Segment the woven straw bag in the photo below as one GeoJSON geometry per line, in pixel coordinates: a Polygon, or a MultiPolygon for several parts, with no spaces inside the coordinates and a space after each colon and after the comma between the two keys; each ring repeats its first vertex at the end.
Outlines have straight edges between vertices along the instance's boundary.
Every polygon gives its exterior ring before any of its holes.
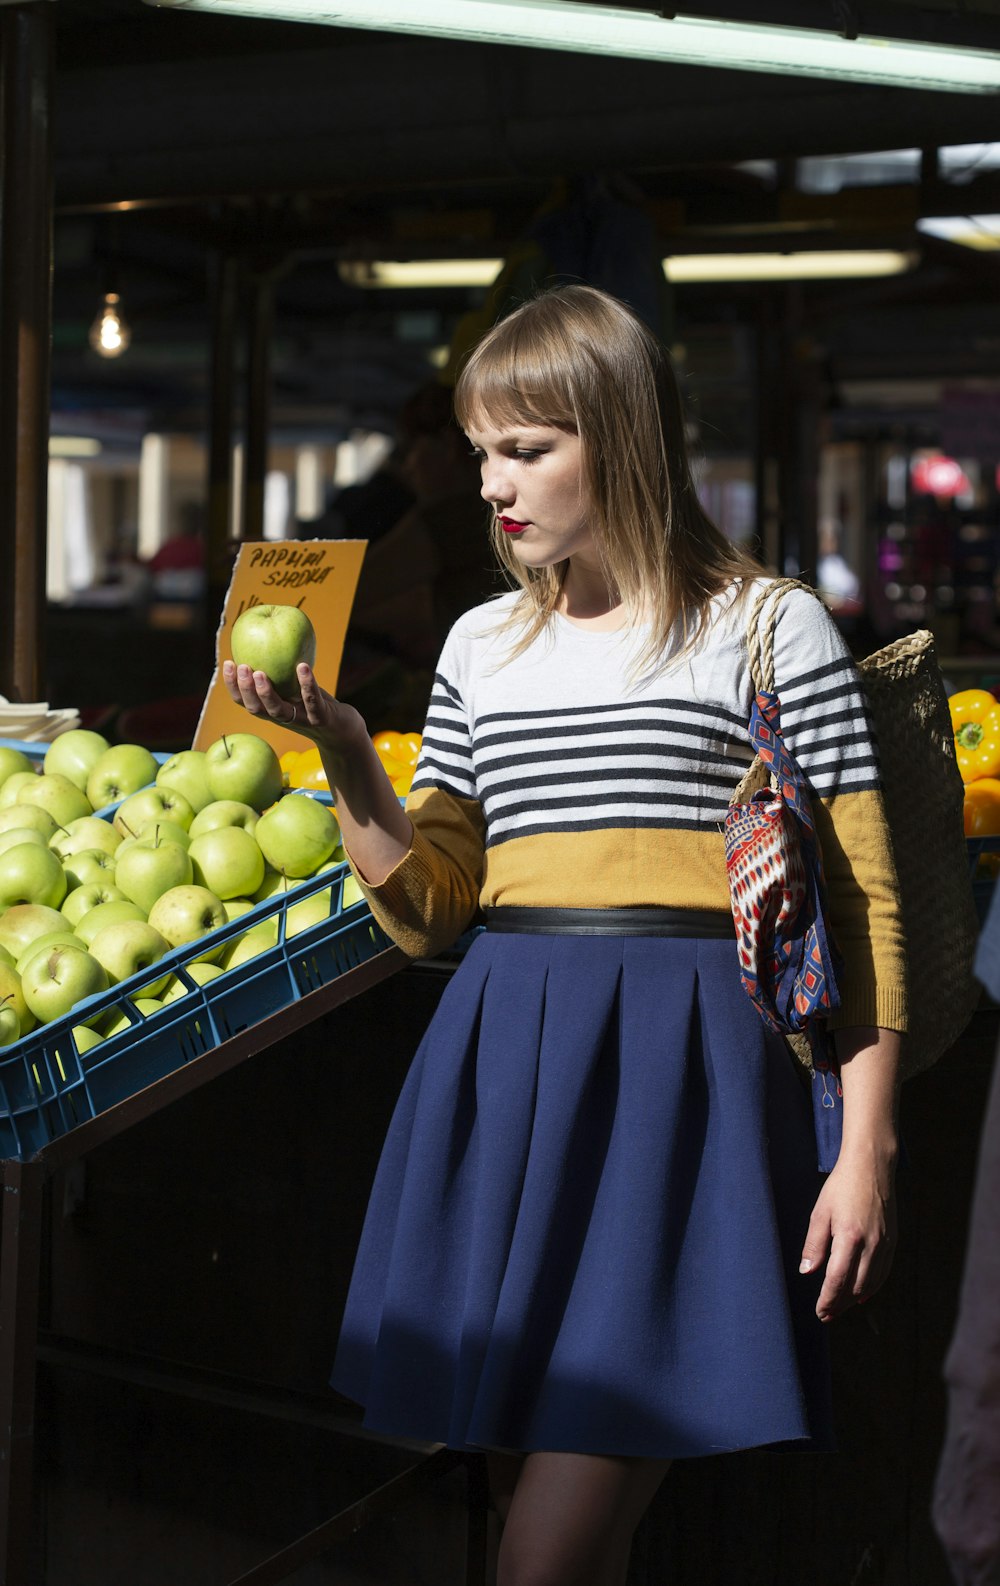
{"type": "MultiPolygon", "coordinates": [[[[919,630],[884,647],[857,664],[868,703],[879,759],[884,805],[897,874],[906,953],[909,1031],[902,1036],[902,1073],[905,1078],[930,1065],[959,1038],[975,1007],[980,993],[971,973],[979,926],[969,876],[963,821],[964,787],[958,770],[948,703],[931,632],[919,630]]],[[[749,624],[748,660],[755,689],[773,687],[773,638],[781,595],[792,589],[810,587],[792,579],[776,579],[757,601],[749,624]]],[[[768,781],[767,767],[757,757],[738,786],[733,802],[744,802],[768,781]]],[[[809,1063],[808,1046],[799,1036],[789,1041],[801,1061],[809,1063]]]]}

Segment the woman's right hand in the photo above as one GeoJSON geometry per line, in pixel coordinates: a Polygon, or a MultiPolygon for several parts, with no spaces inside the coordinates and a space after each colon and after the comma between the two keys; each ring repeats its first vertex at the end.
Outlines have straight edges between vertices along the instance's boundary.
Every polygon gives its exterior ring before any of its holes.
{"type": "Polygon", "coordinates": [[[289,701],[279,694],[265,673],[227,659],[223,664],[223,682],[231,698],[253,717],[266,718],[315,742],[323,752],[337,758],[347,755],[367,739],[367,729],[363,718],[353,706],[343,704],[323,689],[306,663],[301,663],[296,671],[301,697],[299,701],[289,701]]]}

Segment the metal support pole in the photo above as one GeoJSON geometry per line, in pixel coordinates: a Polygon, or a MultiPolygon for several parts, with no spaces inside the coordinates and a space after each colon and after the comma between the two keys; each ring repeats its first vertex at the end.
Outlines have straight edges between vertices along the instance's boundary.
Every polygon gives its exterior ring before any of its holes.
{"type": "Polygon", "coordinates": [[[264,494],[267,469],[270,411],[271,343],[273,312],[273,279],[270,273],[251,271],[248,278],[248,350],[245,395],[245,463],[243,501],[243,540],[262,539],[264,526],[264,494]]]}
{"type": "Polygon", "coordinates": [[[48,436],[51,326],[52,218],[52,165],[50,112],[53,71],[53,5],[47,1],[0,8],[0,113],[2,176],[0,180],[0,565],[6,574],[0,582],[0,692],[21,701],[43,698],[45,685],[44,645],[48,436]]]}
{"type": "Polygon", "coordinates": [[[41,1163],[10,1160],[3,1164],[2,1183],[3,1204],[0,1213],[0,1586],[26,1586],[37,1577],[32,1573],[35,1387],[35,1359],[39,1302],[43,1195],[46,1168],[41,1163]]]}
{"type": "Polygon", "coordinates": [[[212,304],[206,533],[207,594],[206,601],[207,640],[213,653],[216,630],[231,572],[229,546],[233,525],[234,366],[238,300],[238,262],[231,253],[221,252],[216,255],[212,304]]]}

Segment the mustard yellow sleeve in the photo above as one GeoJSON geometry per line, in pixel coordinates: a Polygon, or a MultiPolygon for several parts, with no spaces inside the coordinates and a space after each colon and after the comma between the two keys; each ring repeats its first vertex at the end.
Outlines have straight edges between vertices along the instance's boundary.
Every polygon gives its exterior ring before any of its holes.
{"type": "Polygon", "coordinates": [[[480,803],[433,786],[410,793],[405,806],[415,832],[409,852],[379,885],[371,887],[355,869],[354,873],[377,922],[410,958],[429,957],[452,943],[470,925],[478,909],[483,865],[485,823],[480,803]]]}

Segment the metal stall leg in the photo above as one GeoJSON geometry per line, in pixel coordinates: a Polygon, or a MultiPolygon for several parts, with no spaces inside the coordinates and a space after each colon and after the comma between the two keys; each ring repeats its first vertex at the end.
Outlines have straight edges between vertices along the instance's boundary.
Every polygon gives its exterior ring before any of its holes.
{"type": "Polygon", "coordinates": [[[3,1163],[2,1181],[3,1203],[0,1218],[0,1586],[27,1586],[36,1578],[32,1571],[35,1389],[35,1360],[38,1318],[44,1179],[43,1164],[10,1160],[3,1163]]]}

